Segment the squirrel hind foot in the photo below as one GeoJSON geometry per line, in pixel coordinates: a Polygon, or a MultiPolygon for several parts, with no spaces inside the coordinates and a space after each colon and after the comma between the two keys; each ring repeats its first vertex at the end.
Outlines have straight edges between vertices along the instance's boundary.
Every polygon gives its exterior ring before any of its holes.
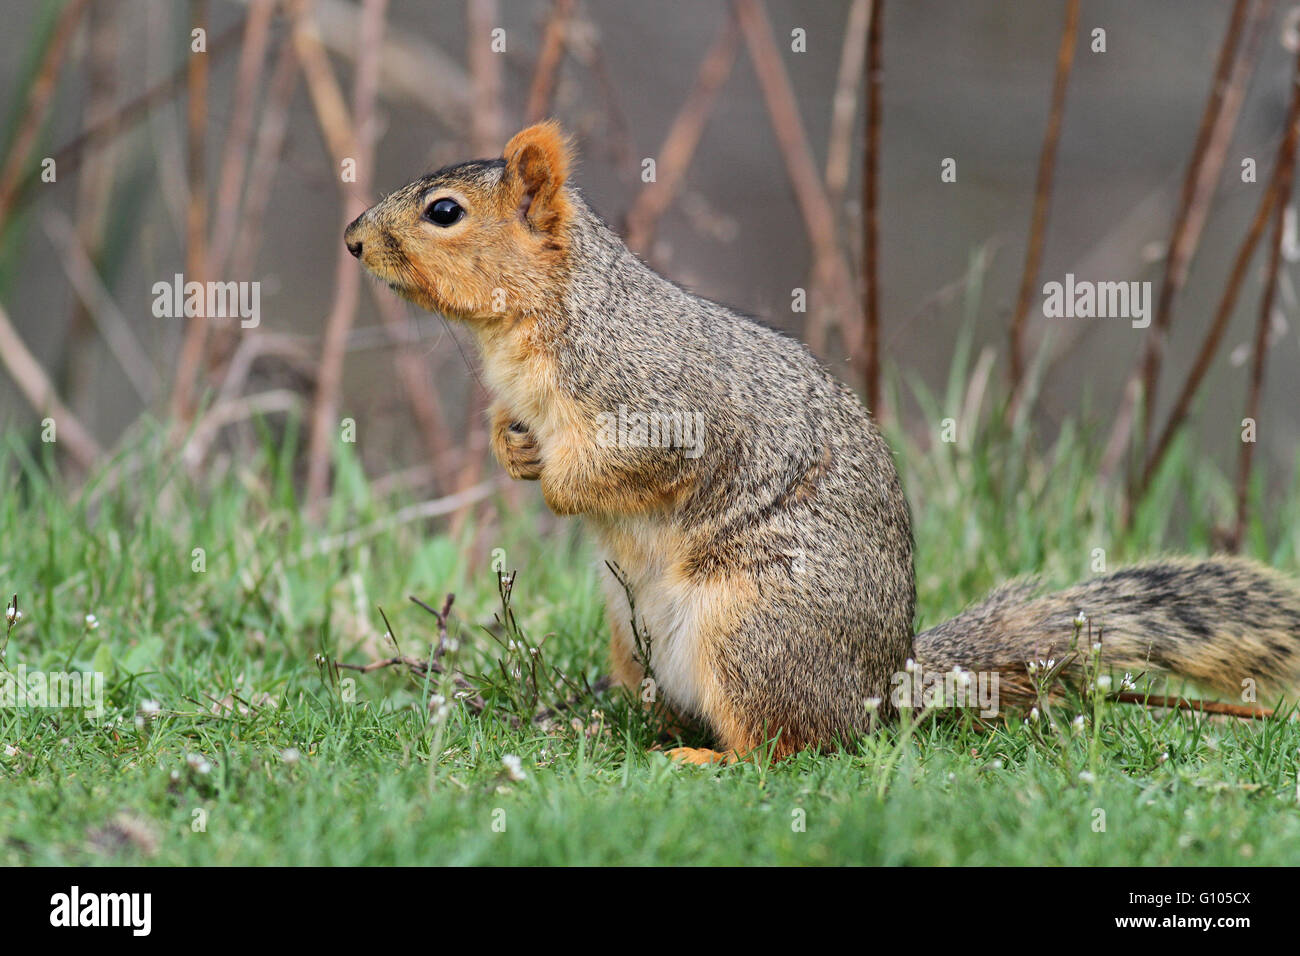
{"type": "Polygon", "coordinates": [[[674,762],[695,765],[708,765],[716,763],[730,764],[736,762],[740,759],[735,751],[720,752],[705,748],[677,747],[666,751],[667,756],[674,762]]]}

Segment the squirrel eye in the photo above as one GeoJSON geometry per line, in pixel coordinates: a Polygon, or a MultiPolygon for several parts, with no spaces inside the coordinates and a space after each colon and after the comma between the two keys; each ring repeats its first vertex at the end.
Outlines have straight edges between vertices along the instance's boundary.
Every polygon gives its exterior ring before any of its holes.
{"type": "Polygon", "coordinates": [[[443,227],[449,227],[464,217],[465,211],[457,202],[448,198],[442,198],[436,200],[427,207],[424,214],[424,218],[436,225],[443,227]]]}

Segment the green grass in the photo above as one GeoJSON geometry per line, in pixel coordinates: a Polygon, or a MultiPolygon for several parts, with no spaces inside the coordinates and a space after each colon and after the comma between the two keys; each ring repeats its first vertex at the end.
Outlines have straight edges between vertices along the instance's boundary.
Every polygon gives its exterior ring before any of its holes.
{"type": "MultiPolygon", "coordinates": [[[[1040,864],[1294,863],[1300,840],[1300,722],[1279,720],[1246,724],[1109,704],[1076,729],[1063,709],[1052,726],[1013,719],[984,729],[962,718],[888,729],[832,754],[714,768],[677,767],[653,751],[654,729],[615,691],[577,694],[577,711],[542,726],[531,720],[531,684],[510,674],[530,653],[503,647],[513,633],[575,682],[603,673],[605,635],[594,562],[575,525],[546,519],[534,503],[452,541],[442,525],[406,524],[322,555],[309,550],[320,538],[381,520],[405,502],[376,499],[348,446],[338,450],[337,495],[317,526],[303,520],[295,484],[296,437],[264,431],[260,447],[224,458],[198,478],[187,476],[151,434],[134,439],[114,464],[78,490],[51,476],[48,447],[11,431],[0,443],[0,593],[18,596],[23,616],[7,639],[6,666],[30,671],[99,670],[105,674],[106,717],[98,722],[73,709],[0,708],[0,864],[162,863],[167,864],[795,864],[1040,864]],[[332,678],[317,656],[358,664],[395,652],[377,608],[384,608],[403,654],[425,659],[438,635],[435,619],[406,599],[411,593],[434,605],[455,592],[451,629],[457,666],[477,675],[487,707],[474,713],[446,685],[423,683],[399,668],[332,678]],[[493,550],[518,575],[510,604],[516,628],[501,628],[493,550]],[[437,691],[452,699],[441,719],[424,703],[437,691]],[[512,780],[501,758],[519,756],[524,779],[512,780]]],[[[957,446],[893,435],[913,506],[918,558],[919,624],[936,623],[1011,575],[1034,571],[1060,585],[1088,577],[1100,547],[1109,567],[1158,552],[1208,552],[1215,518],[1230,515],[1231,489],[1216,469],[1179,446],[1129,532],[1120,534],[1112,494],[1095,484],[1094,437],[1067,425],[1049,448],[988,429],[957,446]]],[[[1266,520],[1251,525],[1248,551],[1294,573],[1300,541],[1300,488],[1270,495],[1266,520]]],[[[954,403],[921,397],[933,422],[954,403]]],[[[543,705],[572,693],[543,683],[543,705]]]]}

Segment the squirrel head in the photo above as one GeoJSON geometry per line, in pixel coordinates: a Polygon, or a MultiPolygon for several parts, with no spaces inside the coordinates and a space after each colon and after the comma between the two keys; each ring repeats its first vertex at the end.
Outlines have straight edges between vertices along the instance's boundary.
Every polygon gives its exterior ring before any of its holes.
{"type": "Polygon", "coordinates": [[[346,247],[371,272],[398,293],[426,309],[469,321],[541,313],[552,303],[560,289],[574,208],[565,188],[573,157],[570,143],[557,122],[547,121],[522,130],[508,142],[501,159],[472,161],[444,168],[402,187],[360,215],[344,230],[346,247]]]}

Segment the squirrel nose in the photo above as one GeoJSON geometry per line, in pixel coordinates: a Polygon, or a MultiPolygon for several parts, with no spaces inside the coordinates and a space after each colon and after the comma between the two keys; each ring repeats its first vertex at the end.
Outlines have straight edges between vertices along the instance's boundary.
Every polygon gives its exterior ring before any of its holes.
{"type": "Polygon", "coordinates": [[[345,245],[352,256],[360,258],[363,248],[362,240],[356,235],[359,231],[359,225],[365,214],[363,213],[346,226],[344,234],[345,245]]]}

